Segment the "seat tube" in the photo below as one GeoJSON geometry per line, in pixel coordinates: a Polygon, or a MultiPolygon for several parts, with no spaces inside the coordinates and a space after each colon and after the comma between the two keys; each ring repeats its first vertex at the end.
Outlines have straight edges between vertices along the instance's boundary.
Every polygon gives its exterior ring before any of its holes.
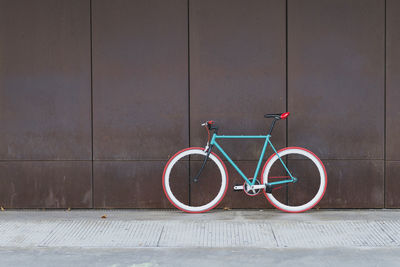
{"type": "Polygon", "coordinates": [[[260,157],[258,162],[257,167],[255,171],[255,173],[253,177],[254,178],[251,185],[254,185],[256,181],[257,177],[258,174],[261,166],[264,155],[269,142],[270,135],[267,135],[260,157]]]}

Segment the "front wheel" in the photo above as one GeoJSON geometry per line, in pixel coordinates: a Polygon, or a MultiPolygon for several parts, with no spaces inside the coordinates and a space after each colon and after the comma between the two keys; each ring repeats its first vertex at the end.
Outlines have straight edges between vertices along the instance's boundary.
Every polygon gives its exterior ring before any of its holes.
{"type": "Polygon", "coordinates": [[[327,184],[327,176],[325,168],[320,159],[313,153],[306,149],[298,147],[289,147],[280,150],[269,158],[265,164],[262,174],[261,183],[267,185],[272,182],[277,182],[291,179],[290,174],[295,178],[295,182],[283,183],[272,186],[272,192],[268,192],[264,191],[265,196],[272,205],[281,210],[287,212],[303,212],[312,208],[321,200],[325,192],[327,184]]]}
{"type": "Polygon", "coordinates": [[[191,147],[180,151],[173,156],[168,162],[165,167],[163,175],[163,189],[169,201],[177,208],[183,211],[191,213],[199,213],[209,211],[218,205],[223,198],[227,190],[228,184],[228,176],[225,164],[215,153],[210,153],[209,157],[197,183],[192,180],[198,173],[207,155],[203,148],[195,147],[191,147]]]}

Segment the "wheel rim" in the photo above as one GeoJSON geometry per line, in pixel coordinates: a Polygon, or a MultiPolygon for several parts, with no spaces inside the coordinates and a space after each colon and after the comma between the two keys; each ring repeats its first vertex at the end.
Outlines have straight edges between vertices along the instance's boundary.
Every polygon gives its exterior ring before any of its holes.
{"type": "MultiPolygon", "coordinates": [[[[319,174],[319,185],[318,190],[314,197],[305,204],[296,206],[284,204],[277,199],[272,193],[266,193],[264,189],[265,195],[272,205],[281,210],[288,212],[302,212],[312,208],[320,201],[324,194],[326,189],[327,181],[326,172],[324,167],[322,163],[319,158],[312,153],[312,152],[302,148],[287,148],[282,150],[278,151],[279,156],[283,157],[290,154],[295,154],[304,156],[312,162],[317,169],[319,174]]],[[[262,183],[269,183],[268,178],[271,168],[274,164],[280,164],[278,157],[275,153],[275,155],[271,156],[265,165],[262,175],[262,183]]]]}
{"type": "MultiPolygon", "coordinates": [[[[183,211],[196,213],[197,212],[204,212],[209,210],[213,208],[218,205],[223,198],[226,192],[227,188],[227,183],[228,178],[225,165],[219,158],[216,154],[212,153],[209,156],[209,160],[215,163],[219,171],[220,177],[220,186],[217,194],[211,201],[204,205],[198,206],[187,205],[183,203],[176,197],[171,189],[170,182],[171,177],[170,177],[172,169],[173,169],[177,162],[183,158],[190,155],[197,155],[206,156],[206,152],[201,148],[192,148],[190,149],[182,150],[172,157],[165,167],[163,178],[163,182],[164,190],[168,198],[173,205],[179,209],[183,210],[183,211]]],[[[209,162],[206,164],[210,164],[209,162]]]]}

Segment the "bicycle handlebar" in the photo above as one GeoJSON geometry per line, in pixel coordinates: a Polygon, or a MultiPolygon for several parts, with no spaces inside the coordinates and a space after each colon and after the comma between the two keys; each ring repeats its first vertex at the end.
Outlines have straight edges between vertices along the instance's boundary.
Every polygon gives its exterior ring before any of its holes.
{"type": "Polygon", "coordinates": [[[207,129],[212,129],[212,125],[215,124],[215,121],[211,120],[209,121],[207,121],[201,124],[201,126],[206,126],[209,128],[207,129]]]}

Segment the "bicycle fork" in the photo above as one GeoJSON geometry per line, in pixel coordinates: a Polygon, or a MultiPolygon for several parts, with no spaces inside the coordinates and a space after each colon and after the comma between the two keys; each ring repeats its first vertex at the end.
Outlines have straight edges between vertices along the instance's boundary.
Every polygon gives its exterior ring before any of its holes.
{"type": "Polygon", "coordinates": [[[208,145],[206,146],[205,151],[207,151],[207,153],[206,158],[205,158],[199,171],[193,180],[196,184],[199,180],[199,178],[203,170],[206,165],[208,159],[212,149],[213,145],[206,144],[208,145]]]}

